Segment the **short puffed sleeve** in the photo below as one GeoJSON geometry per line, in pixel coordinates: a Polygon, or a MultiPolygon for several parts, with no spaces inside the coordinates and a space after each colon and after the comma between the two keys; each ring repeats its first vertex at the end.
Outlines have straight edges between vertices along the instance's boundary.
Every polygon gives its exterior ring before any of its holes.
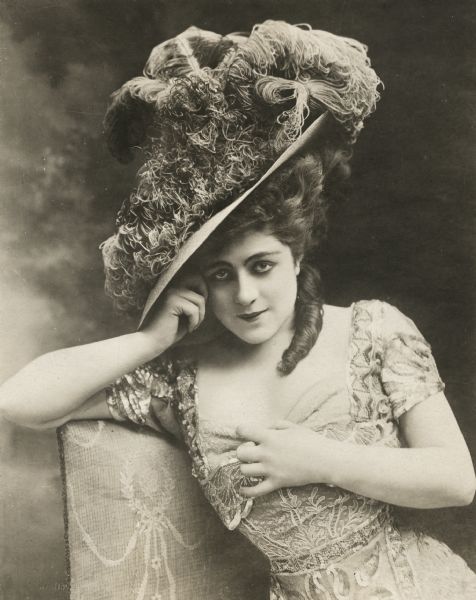
{"type": "Polygon", "coordinates": [[[152,361],[138,367],[133,371],[122,376],[105,389],[108,408],[112,418],[118,421],[130,421],[139,425],[147,426],[161,432],[166,431],[173,434],[177,434],[177,428],[171,405],[173,399],[176,382],[176,374],[174,364],[171,360],[161,356],[152,361]]]}
{"type": "Polygon", "coordinates": [[[380,376],[384,390],[389,399],[394,419],[398,419],[415,405],[444,390],[444,385],[439,375],[430,346],[413,322],[396,308],[386,303],[381,303],[381,341],[382,347],[380,376]]]}

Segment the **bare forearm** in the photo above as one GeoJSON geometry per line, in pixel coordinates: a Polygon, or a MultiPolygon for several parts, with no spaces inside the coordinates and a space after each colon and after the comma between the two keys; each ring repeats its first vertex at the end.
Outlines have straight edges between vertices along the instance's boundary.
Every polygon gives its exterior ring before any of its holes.
{"type": "Polygon", "coordinates": [[[409,448],[396,448],[381,446],[367,446],[334,440],[305,426],[286,421],[279,421],[271,428],[245,422],[237,426],[237,435],[245,441],[237,449],[241,473],[245,476],[262,478],[259,483],[243,487],[240,492],[246,497],[260,496],[281,488],[324,483],[342,488],[363,496],[402,506],[420,508],[434,508],[470,504],[475,493],[475,476],[470,454],[444,394],[439,394],[415,406],[400,418],[399,427],[402,438],[406,440],[409,448]]]}
{"type": "Polygon", "coordinates": [[[470,503],[474,492],[474,474],[470,459],[459,450],[446,447],[414,448],[394,448],[356,445],[347,443],[331,442],[333,447],[329,453],[329,473],[327,482],[359,494],[397,505],[416,508],[436,508],[470,503]]]}
{"type": "Polygon", "coordinates": [[[60,419],[81,406],[85,401],[118,377],[160,354],[164,349],[152,344],[147,336],[139,332],[84,345],[55,351],[41,356],[30,363],[3,384],[0,390],[0,412],[9,420],[24,425],[35,425],[60,419]]]}

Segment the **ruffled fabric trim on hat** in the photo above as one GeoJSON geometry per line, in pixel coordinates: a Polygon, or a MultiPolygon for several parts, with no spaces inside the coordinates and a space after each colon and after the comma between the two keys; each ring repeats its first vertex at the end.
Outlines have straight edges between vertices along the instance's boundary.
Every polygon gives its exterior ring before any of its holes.
{"type": "Polygon", "coordinates": [[[106,276],[106,289],[121,310],[140,310],[154,281],[174,259],[184,242],[213,214],[253,184],[310,123],[327,110],[342,127],[343,139],[349,144],[354,142],[367,116],[375,109],[380,81],[370,65],[365,46],[355,40],[278,21],[268,21],[254,27],[249,36],[238,34],[223,36],[193,27],[154,48],[144,69],[144,75],[130,80],[114,93],[104,122],[111,152],[123,162],[132,159],[132,147],[142,147],[146,160],[138,172],[137,185],[120,210],[117,221],[118,232],[102,244],[106,276]]]}

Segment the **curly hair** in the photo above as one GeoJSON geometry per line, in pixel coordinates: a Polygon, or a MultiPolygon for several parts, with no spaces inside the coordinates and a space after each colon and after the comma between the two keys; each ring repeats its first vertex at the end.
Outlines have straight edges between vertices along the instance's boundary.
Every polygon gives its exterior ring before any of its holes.
{"type": "Polygon", "coordinates": [[[139,171],[136,188],[124,202],[117,218],[117,232],[102,244],[106,279],[105,288],[119,310],[135,314],[143,308],[150,290],[161,273],[169,266],[189,236],[222,207],[231,202],[254,183],[311,122],[327,110],[340,130],[344,145],[353,144],[365,118],[375,109],[380,81],[370,65],[365,46],[354,40],[277,21],[268,21],[254,27],[250,35],[223,35],[192,28],[153,49],[142,76],[132,79],[114,94],[105,119],[105,127],[110,149],[120,160],[127,161],[132,157],[132,148],[141,146],[147,159],[139,171]]]}
{"type": "MultiPolygon", "coordinates": [[[[216,255],[228,245],[250,231],[261,231],[265,230],[290,248],[293,258],[301,261],[301,268],[298,277],[298,290],[295,308],[295,330],[290,345],[284,352],[277,368],[279,372],[285,375],[291,373],[299,362],[308,354],[318,338],[322,325],[322,308],[323,302],[320,276],[316,268],[311,264],[314,251],[324,238],[327,227],[326,215],[327,203],[323,192],[324,170],[322,155],[308,154],[294,160],[276,173],[233,212],[228,217],[217,229],[203,245],[196,260],[208,255],[216,255]]],[[[341,166],[343,158],[337,162],[337,157],[341,154],[328,152],[327,157],[341,166]]]]}

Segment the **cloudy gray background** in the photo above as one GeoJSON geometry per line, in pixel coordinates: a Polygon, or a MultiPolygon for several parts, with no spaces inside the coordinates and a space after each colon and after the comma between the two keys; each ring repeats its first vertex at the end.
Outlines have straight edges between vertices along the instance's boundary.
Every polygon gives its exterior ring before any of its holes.
{"type": "MultiPolygon", "coordinates": [[[[102,119],[109,94],[127,79],[140,73],[152,46],[192,25],[220,32],[244,30],[266,18],[282,18],[295,23],[304,22],[367,42],[374,66],[386,84],[383,98],[356,147],[353,179],[332,205],[329,242],[319,258],[330,303],[345,304],[359,298],[379,297],[397,305],[416,321],[431,343],[455,413],[476,456],[475,342],[474,79],[475,10],[472,2],[393,0],[178,0],[168,3],[150,0],[3,0],[0,5],[0,82],[1,104],[0,141],[1,201],[0,380],[4,379],[35,356],[58,347],[89,342],[123,332],[132,326],[113,315],[103,293],[99,243],[112,231],[115,212],[132,186],[139,161],[129,167],[118,166],[108,154],[102,136],[102,119]]],[[[55,435],[29,431],[0,424],[0,598],[8,600],[58,600],[66,598],[61,496],[55,435]]],[[[405,511],[405,517],[424,525],[463,555],[476,569],[475,510],[470,507],[443,511],[405,511]]]]}

